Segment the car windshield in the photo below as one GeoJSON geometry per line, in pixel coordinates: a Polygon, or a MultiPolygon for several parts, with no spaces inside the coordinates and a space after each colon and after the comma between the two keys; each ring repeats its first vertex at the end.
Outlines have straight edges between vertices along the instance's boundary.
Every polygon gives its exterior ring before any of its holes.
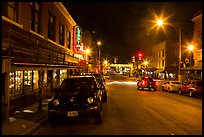
{"type": "Polygon", "coordinates": [[[70,92],[72,91],[74,92],[76,90],[84,91],[79,89],[91,89],[96,88],[97,85],[96,84],[94,80],[90,78],[70,78],[72,79],[67,79],[63,81],[61,87],[60,86],[61,91],[64,91],[69,90],[70,92]]]}
{"type": "Polygon", "coordinates": [[[96,78],[97,79],[102,79],[101,75],[99,74],[93,74],[96,78]]]}
{"type": "Polygon", "coordinates": [[[172,84],[181,84],[181,82],[172,82],[172,84]]]}

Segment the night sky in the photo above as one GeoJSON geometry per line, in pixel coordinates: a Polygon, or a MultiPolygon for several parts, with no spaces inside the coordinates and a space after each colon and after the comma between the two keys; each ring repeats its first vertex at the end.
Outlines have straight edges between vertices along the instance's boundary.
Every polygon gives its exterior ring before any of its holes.
{"type": "Polygon", "coordinates": [[[159,18],[162,14],[164,18],[167,18],[167,21],[171,23],[175,26],[180,25],[182,29],[182,35],[183,41],[187,40],[190,41],[193,36],[193,24],[192,20],[193,16],[197,11],[202,10],[202,2],[152,2],[154,3],[146,2],[77,2],[73,1],[67,1],[63,3],[72,17],[78,25],[82,27],[82,34],[84,30],[85,31],[95,32],[95,39],[103,41],[102,50],[102,58],[107,56],[111,57],[118,56],[118,63],[126,63],[131,62],[131,57],[138,51],[143,51],[146,56],[150,55],[151,46],[156,43],[164,39],[178,39],[178,34],[173,28],[169,26],[165,26],[165,31],[152,27],[153,25],[154,16],[157,15],[159,18]]]}

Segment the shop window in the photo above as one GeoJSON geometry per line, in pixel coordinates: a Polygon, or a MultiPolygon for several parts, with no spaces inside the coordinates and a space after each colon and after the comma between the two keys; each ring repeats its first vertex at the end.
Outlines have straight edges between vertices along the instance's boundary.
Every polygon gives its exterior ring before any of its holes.
{"type": "Polygon", "coordinates": [[[64,79],[67,78],[67,70],[60,70],[60,85],[64,79]]]}
{"type": "Polygon", "coordinates": [[[23,88],[23,71],[16,71],[15,74],[15,96],[22,94],[23,88]]]}
{"type": "Polygon", "coordinates": [[[53,70],[53,87],[56,88],[57,86],[57,70],[53,70]]]}
{"type": "Polygon", "coordinates": [[[45,70],[43,80],[43,87],[47,86],[47,83],[48,75],[45,70]]]}
{"type": "Polygon", "coordinates": [[[32,71],[24,71],[24,93],[31,91],[32,91],[32,71]]]}
{"type": "Polygon", "coordinates": [[[14,93],[15,89],[14,84],[15,86],[15,74],[14,76],[15,73],[14,72],[10,72],[10,77],[9,84],[10,92],[10,96],[11,98],[14,97],[14,93]]]}
{"type": "Polygon", "coordinates": [[[33,78],[33,89],[35,90],[39,88],[38,83],[39,78],[38,73],[38,71],[33,71],[33,75],[34,73],[33,78]]]}

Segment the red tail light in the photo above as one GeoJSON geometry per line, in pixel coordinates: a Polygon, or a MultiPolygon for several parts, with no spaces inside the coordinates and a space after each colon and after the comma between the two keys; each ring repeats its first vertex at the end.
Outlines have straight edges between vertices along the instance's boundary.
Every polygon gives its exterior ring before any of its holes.
{"type": "Polygon", "coordinates": [[[157,87],[159,85],[158,81],[156,81],[155,84],[157,87]]]}

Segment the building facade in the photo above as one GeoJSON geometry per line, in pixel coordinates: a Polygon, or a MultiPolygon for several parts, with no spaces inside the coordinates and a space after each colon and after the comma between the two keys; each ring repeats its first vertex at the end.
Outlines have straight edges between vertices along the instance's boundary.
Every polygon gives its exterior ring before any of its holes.
{"type": "Polygon", "coordinates": [[[151,67],[156,69],[154,72],[154,76],[155,78],[168,79],[177,79],[178,75],[178,54],[179,49],[178,42],[173,40],[165,40],[153,46],[152,47],[152,56],[150,61],[151,63],[151,67]]]}
{"type": "Polygon", "coordinates": [[[194,48],[193,51],[192,56],[189,56],[189,64],[191,65],[185,66],[187,67],[180,69],[183,70],[185,73],[185,79],[202,79],[202,13],[201,11],[197,11],[199,12],[195,13],[194,18],[191,20],[194,22],[194,26],[193,43],[194,48]],[[193,63],[190,63],[191,62],[193,63]]]}
{"type": "Polygon", "coordinates": [[[82,72],[87,68],[82,61],[75,56],[74,46],[74,38],[76,37],[74,32],[77,25],[62,3],[60,2],[2,2],[2,78],[3,82],[2,101],[2,113],[5,121],[8,121],[10,114],[26,105],[39,101],[39,110],[42,107],[40,103],[43,98],[50,98],[52,95],[53,88],[58,87],[63,79],[80,72],[82,72]]]}

